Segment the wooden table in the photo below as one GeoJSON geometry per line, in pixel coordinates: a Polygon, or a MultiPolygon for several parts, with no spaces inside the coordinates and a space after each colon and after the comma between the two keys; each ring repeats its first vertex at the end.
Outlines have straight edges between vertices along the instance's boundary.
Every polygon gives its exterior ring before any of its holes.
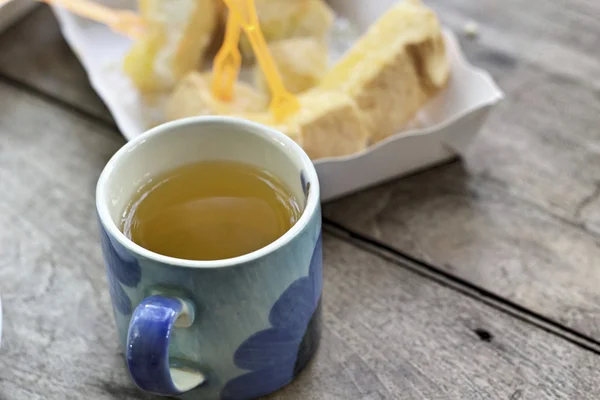
{"type": "MultiPolygon", "coordinates": [[[[535,399],[599,399],[600,387],[600,2],[596,0],[430,0],[446,24],[460,33],[471,18],[480,24],[480,36],[475,40],[464,38],[462,44],[472,62],[490,71],[508,96],[494,113],[466,158],[324,205],[325,282],[324,339],[317,358],[296,383],[269,397],[273,399],[435,399],[535,399]]],[[[0,400],[58,399],[151,399],[132,386],[118,349],[94,217],[94,183],[107,160],[124,142],[109,114],[91,88],[81,67],[63,40],[49,9],[41,6],[0,37],[0,285],[5,313],[3,346],[0,352],[0,400]]]]}

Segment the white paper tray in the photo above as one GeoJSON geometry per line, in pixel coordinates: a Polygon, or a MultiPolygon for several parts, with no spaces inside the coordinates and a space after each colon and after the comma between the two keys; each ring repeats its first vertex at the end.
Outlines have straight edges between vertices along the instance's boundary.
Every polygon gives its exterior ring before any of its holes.
{"type": "MultiPolygon", "coordinates": [[[[462,154],[478,133],[490,110],[503,97],[502,93],[487,73],[472,66],[466,61],[453,34],[445,30],[446,43],[451,62],[452,76],[447,88],[423,108],[415,120],[416,129],[404,131],[360,153],[351,156],[318,160],[314,162],[320,177],[322,200],[327,201],[344,195],[443,161],[462,154]]],[[[130,45],[129,40],[112,32],[105,27],[76,17],[62,9],[54,8],[64,36],[79,58],[87,72],[92,85],[107,105],[123,135],[129,140],[142,133],[155,111],[143,107],[136,91],[120,69],[123,57],[130,45]]],[[[337,13],[349,18],[362,32],[389,7],[394,4],[395,0],[380,0],[366,2],[362,0],[330,0],[337,13]]],[[[113,1],[103,0],[112,5],[135,7],[134,0],[113,1]]]]}

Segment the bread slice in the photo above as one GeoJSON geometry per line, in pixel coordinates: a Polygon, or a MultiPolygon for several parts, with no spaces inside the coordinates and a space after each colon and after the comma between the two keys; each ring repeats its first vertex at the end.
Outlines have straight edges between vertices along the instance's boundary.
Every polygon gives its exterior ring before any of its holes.
{"type": "Polygon", "coordinates": [[[206,115],[228,115],[234,113],[253,112],[266,111],[268,104],[268,97],[250,86],[240,81],[236,82],[234,88],[234,99],[230,102],[223,102],[213,97],[211,90],[211,85],[212,73],[202,73],[194,72],[187,75],[176,87],[167,103],[166,114],[168,120],[174,120],[193,116],[206,115]]]}
{"type": "Polygon", "coordinates": [[[348,96],[340,92],[328,92],[317,90],[312,90],[302,94],[298,97],[301,107],[299,112],[286,120],[281,122],[275,121],[270,113],[243,113],[234,115],[270,126],[284,133],[301,145],[311,159],[350,155],[361,151],[366,148],[369,135],[364,124],[360,111],[352,99],[348,96]]]}
{"type": "MultiPolygon", "coordinates": [[[[281,75],[283,83],[287,90],[295,94],[303,92],[319,84],[320,81],[327,71],[328,54],[326,45],[320,40],[313,38],[305,37],[307,38],[294,38],[277,41],[269,44],[269,49],[281,75]]],[[[265,81],[264,75],[258,63],[254,68],[255,86],[269,95],[269,89],[265,81]]]]}
{"type": "MultiPolygon", "coordinates": [[[[267,43],[280,40],[298,37],[305,37],[318,38],[324,41],[334,21],[334,13],[324,0],[255,0],[256,9],[263,34],[267,43]]],[[[243,32],[240,39],[240,48],[245,64],[254,62],[254,55],[250,43],[243,32]]]]}
{"type": "Polygon", "coordinates": [[[299,96],[301,110],[287,121],[287,135],[300,137],[302,147],[312,159],[350,155],[364,150],[368,142],[369,134],[360,111],[352,98],[342,93],[313,90],[299,96]]]}
{"type": "Polygon", "coordinates": [[[178,82],[182,78],[201,64],[203,56],[211,41],[217,27],[217,2],[222,0],[180,0],[176,2],[168,0],[139,0],[139,9],[145,19],[149,22],[147,31],[139,41],[135,42],[126,57],[124,63],[124,71],[142,93],[150,93],[171,90],[178,82]]]}
{"type": "Polygon", "coordinates": [[[320,88],[327,91],[340,91],[351,97],[362,111],[368,131],[372,133],[371,142],[377,142],[396,133],[413,118],[418,110],[448,83],[450,71],[440,24],[435,13],[426,7],[418,0],[405,0],[386,12],[323,78],[320,88]]]}
{"type": "MultiPolygon", "coordinates": [[[[179,85],[169,103],[168,112],[169,120],[192,115],[221,114],[241,117],[274,127],[289,136],[302,146],[312,159],[349,155],[364,150],[370,142],[376,142],[396,133],[409,121],[421,107],[448,83],[450,72],[440,25],[436,15],[417,0],[406,0],[392,8],[378,20],[330,72],[326,73],[318,86],[298,95],[301,107],[297,113],[283,121],[275,121],[267,109],[268,97],[238,81],[236,88],[236,100],[232,103],[219,102],[210,94],[210,74],[191,74],[179,85]]],[[[301,56],[299,61],[291,61],[293,68],[302,69],[297,65],[303,60],[301,56]]],[[[290,2],[307,0],[285,0],[290,2]]],[[[297,60],[294,54],[290,60],[297,60]]]]}

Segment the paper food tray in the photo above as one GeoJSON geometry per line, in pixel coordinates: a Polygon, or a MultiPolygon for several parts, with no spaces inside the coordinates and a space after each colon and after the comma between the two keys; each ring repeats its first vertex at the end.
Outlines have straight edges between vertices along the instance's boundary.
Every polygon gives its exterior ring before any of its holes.
{"type": "MultiPolygon", "coordinates": [[[[320,178],[322,201],[327,201],[399,176],[439,163],[462,154],[477,134],[491,109],[502,97],[502,93],[487,73],[472,66],[465,60],[455,36],[448,30],[444,33],[451,64],[451,79],[447,88],[422,109],[411,125],[418,128],[403,131],[362,152],[351,156],[314,160],[320,178]]],[[[60,8],[54,8],[64,36],[80,60],[87,72],[92,85],[108,107],[122,133],[129,140],[144,132],[155,117],[156,111],[143,106],[137,92],[121,71],[123,57],[131,44],[129,40],[110,31],[107,27],[79,18],[60,8]]],[[[395,0],[380,0],[366,2],[362,0],[331,0],[330,4],[338,14],[347,18],[362,32],[393,4],[395,0]]],[[[108,5],[135,7],[135,2],[131,0],[117,2],[104,0],[108,5]]]]}

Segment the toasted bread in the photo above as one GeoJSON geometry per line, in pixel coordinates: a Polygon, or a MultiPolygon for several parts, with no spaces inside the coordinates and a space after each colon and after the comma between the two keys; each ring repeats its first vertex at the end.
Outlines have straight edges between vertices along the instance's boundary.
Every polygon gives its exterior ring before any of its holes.
{"type": "Polygon", "coordinates": [[[192,72],[182,79],[173,92],[167,104],[166,111],[167,120],[174,120],[191,116],[208,115],[226,115],[234,113],[253,112],[265,111],[268,105],[268,99],[265,95],[248,85],[242,82],[236,82],[234,89],[235,96],[231,102],[223,102],[213,97],[211,90],[211,73],[204,73],[192,72]]]}
{"type": "Polygon", "coordinates": [[[302,146],[311,159],[349,155],[364,150],[369,136],[359,109],[350,97],[339,92],[328,92],[316,90],[312,90],[301,94],[298,98],[301,104],[301,108],[299,112],[286,120],[278,123],[273,118],[270,113],[243,113],[234,115],[277,128],[302,146]]]}
{"type": "Polygon", "coordinates": [[[364,115],[368,130],[372,133],[371,142],[377,142],[397,132],[414,117],[415,113],[449,81],[449,64],[447,58],[440,24],[435,13],[426,7],[418,0],[405,0],[392,8],[382,16],[334,67],[324,77],[320,86],[323,90],[334,91],[341,91],[354,99],[364,115]]]}
{"type": "Polygon", "coordinates": [[[139,41],[135,42],[124,60],[123,70],[142,93],[150,93],[170,90],[176,85],[178,81],[190,72],[198,68],[205,52],[211,43],[217,24],[217,0],[183,0],[176,3],[166,0],[139,0],[139,9],[145,19],[149,22],[147,30],[139,41]]]}
{"type": "MultiPolygon", "coordinates": [[[[317,85],[325,74],[327,70],[327,65],[328,57],[327,48],[321,40],[307,37],[308,38],[294,38],[277,41],[269,44],[269,48],[272,56],[278,68],[282,78],[284,86],[292,93],[297,94],[305,91],[317,85]]],[[[265,81],[264,75],[259,65],[255,65],[254,70],[255,84],[261,91],[268,92],[268,87],[265,81]]]]}
{"type": "MultiPolygon", "coordinates": [[[[268,43],[275,41],[297,37],[310,37],[320,39],[324,41],[334,21],[334,13],[323,0],[255,0],[256,8],[263,34],[268,43]]],[[[254,55],[246,35],[242,34],[240,41],[240,48],[245,64],[254,62],[254,55]]]]}

